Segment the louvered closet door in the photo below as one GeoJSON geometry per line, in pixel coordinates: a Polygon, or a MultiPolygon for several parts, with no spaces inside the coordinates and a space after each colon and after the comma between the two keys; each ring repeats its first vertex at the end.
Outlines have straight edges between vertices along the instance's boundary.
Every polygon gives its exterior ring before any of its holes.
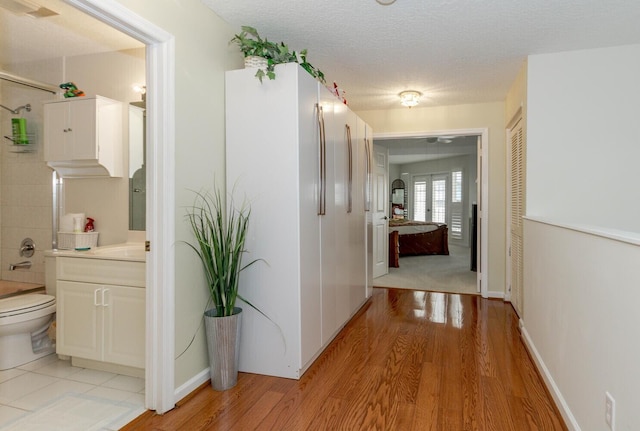
{"type": "Polygon", "coordinates": [[[517,124],[510,130],[511,168],[510,177],[510,234],[511,239],[510,244],[510,257],[511,277],[510,281],[511,291],[511,300],[517,312],[521,315],[523,308],[523,226],[522,218],[525,213],[525,144],[522,120],[519,120],[517,124]]]}

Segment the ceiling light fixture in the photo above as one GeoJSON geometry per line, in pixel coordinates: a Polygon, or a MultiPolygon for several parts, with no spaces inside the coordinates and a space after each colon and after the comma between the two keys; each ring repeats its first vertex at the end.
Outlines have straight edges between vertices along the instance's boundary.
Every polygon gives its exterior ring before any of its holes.
{"type": "Polygon", "coordinates": [[[387,6],[392,4],[395,3],[396,0],[376,0],[377,3],[384,6],[387,6]]]}
{"type": "Polygon", "coordinates": [[[409,91],[404,91],[399,94],[401,101],[402,105],[410,108],[417,105],[422,94],[420,92],[412,90],[407,90],[409,91]]]}

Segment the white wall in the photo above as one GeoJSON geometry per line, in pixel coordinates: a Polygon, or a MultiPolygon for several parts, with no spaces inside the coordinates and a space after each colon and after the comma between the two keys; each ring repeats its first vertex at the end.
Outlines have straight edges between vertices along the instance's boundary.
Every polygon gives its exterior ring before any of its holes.
{"type": "Polygon", "coordinates": [[[637,165],[640,160],[640,84],[640,44],[613,48],[531,56],[529,60],[528,102],[529,118],[528,138],[530,145],[527,154],[528,172],[527,197],[527,214],[636,232],[640,232],[640,170],[637,165]]]}
{"type": "Polygon", "coordinates": [[[604,415],[605,391],[609,391],[616,400],[616,430],[640,430],[637,389],[640,385],[640,347],[637,342],[640,319],[636,306],[640,300],[640,276],[637,268],[640,261],[640,205],[638,161],[640,157],[640,104],[640,45],[532,56],[528,59],[527,214],[545,221],[526,220],[524,232],[524,331],[546,378],[569,423],[570,429],[605,430],[604,415]],[[627,242],[591,234],[599,230],[627,242]]]}
{"type": "Polygon", "coordinates": [[[640,241],[631,244],[549,224],[525,220],[524,227],[525,252],[524,271],[524,332],[556,399],[570,428],[585,431],[599,431],[607,429],[604,421],[605,391],[609,392],[616,400],[616,430],[640,430],[637,389],[640,385],[640,345],[638,341],[640,290],[640,273],[637,268],[640,257],[640,241]]]}
{"type": "Polygon", "coordinates": [[[421,108],[363,111],[356,112],[360,117],[371,126],[375,134],[438,132],[448,130],[478,128],[489,128],[488,166],[490,171],[486,173],[489,188],[488,247],[488,295],[493,296],[502,296],[505,291],[505,234],[506,230],[505,219],[505,182],[506,178],[505,163],[506,152],[505,141],[505,104],[501,102],[421,108]]]}
{"type": "Polygon", "coordinates": [[[175,265],[175,334],[176,356],[186,348],[196,332],[195,341],[175,363],[175,384],[177,388],[208,367],[206,347],[201,321],[207,299],[206,286],[201,264],[193,253],[182,241],[192,239],[185,217],[185,207],[193,202],[193,193],[189,190],[198,190],[204,187],[213,187],[215,178],[221,189],[225,189],[224,152],[225,139],[224,100],[224,70],[242,67],[242,54],[228,45],[229,41],[239,29],[230,27],[198,0],[157,0],[152,2],[140,0],[117,0],[124,6],[175,36],[175,148],[175,187],[176,199],[175,218],[176,242],[175,247],[176,261],[166,263],[175,265]]]}

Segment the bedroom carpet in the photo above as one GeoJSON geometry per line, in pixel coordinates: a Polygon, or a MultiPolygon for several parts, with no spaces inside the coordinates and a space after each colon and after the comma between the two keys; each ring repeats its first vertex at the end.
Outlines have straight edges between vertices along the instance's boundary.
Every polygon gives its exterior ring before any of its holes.
{"type": "Polygon", "coordinates": [[[461,246],[449,244],[450,255],[433,255],[400,257],[399,268],[389,268],[389,273],[383,276],[374,279],[374,287],[391,287],[405,289],[433,291],[451,293],[477,294],[476,285],[477,273],[470,271],[470,248],[461,246]]]}

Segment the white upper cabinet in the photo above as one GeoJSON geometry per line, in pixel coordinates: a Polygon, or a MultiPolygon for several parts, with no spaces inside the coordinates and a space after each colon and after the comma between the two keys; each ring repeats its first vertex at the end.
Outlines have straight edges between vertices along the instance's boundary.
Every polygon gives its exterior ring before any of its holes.
{"type": "Polygon", "coordinates": [[[44,150],[46,163],[58,172],[61,177],[79,178],[86,177],[122,177],[123,169],[123,145],[122,102],[96,96],[89,98],[72,98],[44,103],[44,150]]]}

